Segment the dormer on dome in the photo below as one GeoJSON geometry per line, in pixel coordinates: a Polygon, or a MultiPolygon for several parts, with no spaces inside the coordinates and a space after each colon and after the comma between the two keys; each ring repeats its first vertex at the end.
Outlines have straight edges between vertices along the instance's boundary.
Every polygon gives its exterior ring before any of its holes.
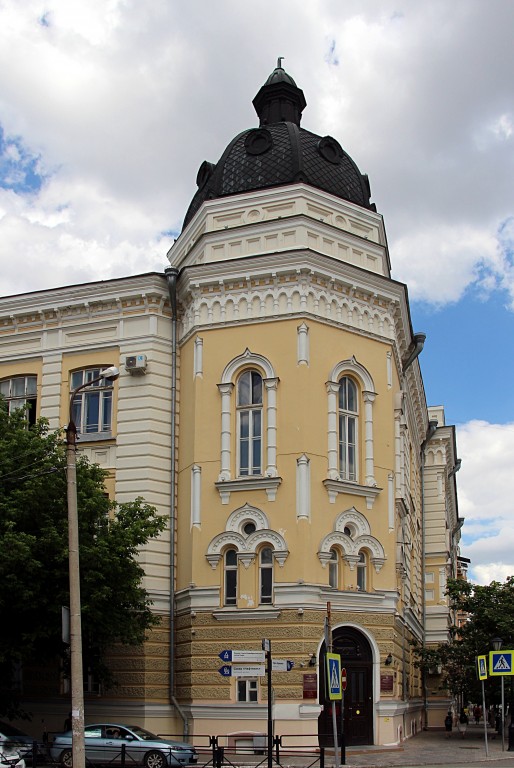
{"type": "Polygon", "coordinates": [[[217,164],[203,162],[197,176],[198,190],[192,199],[184,221],[184,228],[206,200],[301,182],[312,186],[367,209],[376,210],[374,204],[370,203],[370,189],[368,177],[362,174],[354,162],[333,136],[322,137],[300,127],[301,118],[306,102],[303,92],[283,69],[280,57],[277,66],[252,101],[259,117],[259,127],[243,131],[230,142],[217,164]]]}

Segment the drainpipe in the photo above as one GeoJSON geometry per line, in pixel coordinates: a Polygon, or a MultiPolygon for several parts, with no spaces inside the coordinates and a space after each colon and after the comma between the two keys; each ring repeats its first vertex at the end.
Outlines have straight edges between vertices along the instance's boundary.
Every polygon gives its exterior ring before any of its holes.
{"type": "Polygon", "coordinates": [[[419,355],[423,349],[426,338],[426,334],[422,333],[418,333],[413,335],[413,343],[410,348],[410,352],[405,360],[402,364],[402,371],[404,374],[410,366],[419,355]]]}
{"type": "MultiPolygon", "coordinates": [[[[426,554],[425,550],[426,544],[425,498],[424,492],[425,492],[425,449],[437,430],[438,420],[429,420],[427,434],[420,447],[421,459],[421,505],[422,527],[422,603],[423,649],[426,645],[426,610],[425,587],[425,564],[426,554]]],[[[424,712],[425,728],[428,729],[428,698],[426,673],[423,669],[424,712]]]]}
{"type": "Polygon", "coordinates": [[[175,498],[176,472],[175,464],[176,460],[176,393],[177,371],[177,282],[179,271],[176,267],[167,267],[164,272],[167,284],[172,315],[171,324],[171,424],[170,436],[171,438],[170,497],[170,603],[169,607],[170,613],[170,652],[169,656],[170,670],[169,680],[170,692],[170,701],[176,709],[183,721],[183,736],[186,741],[189,734],[189,722],[185,713],[177,701],[174,694],[175,686],[175,661],[174,657],[175,649],[174,637],[175,633],[175,597],[174,593],[175,579],[175,554],[176,506],[175,498]]]}

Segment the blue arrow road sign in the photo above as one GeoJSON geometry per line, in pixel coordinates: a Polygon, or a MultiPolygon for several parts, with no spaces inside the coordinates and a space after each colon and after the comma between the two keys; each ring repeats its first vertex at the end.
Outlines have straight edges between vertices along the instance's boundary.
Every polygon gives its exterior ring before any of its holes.
{"type": "Polygon", "coordinates": [[[221,667],[220,667],[218,671],[223,676],[231,676],[232,674],[232,667],[229,665],[225,665],[221,667]]]}

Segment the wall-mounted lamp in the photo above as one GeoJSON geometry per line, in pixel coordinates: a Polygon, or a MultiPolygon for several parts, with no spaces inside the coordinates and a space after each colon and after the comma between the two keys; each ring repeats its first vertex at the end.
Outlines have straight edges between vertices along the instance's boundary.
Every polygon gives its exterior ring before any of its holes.
{"type": "Polygon", "coordinates": [[[309,660],[309,667],[315,667],[317,662],[317,659],[315,654],[312,654],[309,660]]]}
{"type": "Polygon", "coordinates": [[[392,654],[390,653],[389,653],[384,662],[386,666],[388,666],[392,664],[393,660],[392,654]]]}

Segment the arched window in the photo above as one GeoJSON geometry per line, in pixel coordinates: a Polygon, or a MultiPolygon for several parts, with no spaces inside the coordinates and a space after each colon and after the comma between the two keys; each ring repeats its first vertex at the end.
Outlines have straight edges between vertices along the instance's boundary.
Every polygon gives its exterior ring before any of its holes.
{"type": "Polygon", "coordinates": [[[238,456],[238,475],[246,476],[262,475],[262,443],[263,399],[263,381],[261,375],[256,370],[247,370],[240,375],[237,382],[238,456]]]}
{"type": "Polygon", "coordinates": [[[350,481],[357,481],[357,458],[358,410],[358,397],[357,388],[353,380],[347,376],[343,376],[339,382],[338,405],[338,443],[339,473],[342,479],[350,481]]]}
{"type": "Polygon", "coordinates": [[[259,594],[259,602],[262,604],[272,604],[273,576],[273,550],[269,547],[265,547],[260,551],[259,564],[260,583],[259,594]]]}
{"type": "Polygon", "coordinates": [[[357,586],[360,591],[367,591],[367,559],[365,553],[361,551],[359,554],[359,560],[357,564],[357,586]]]}
{"type": "Polygon", "coordinates": [[[339,558],[338,553],[336,549],[332,548],[330,551],[329,570],[329,586],[333,588],[339,588],[339,558]]]}
{"type": "Polygon", "coordinates": [[[34,424],[36,420],[37,386],[37,376],[33,375],[19,376],[11,378],[7,378],[0,381],[0,395],[4,398],[9,413],[13,413],[14,411],[27,405],[26,419],[29,424],[34,424]]]}
{"type": "Polygon", "coordinates": [[[224,576],[225,580],[224,589],[224,604],[228,606],[235,605],[237,604],[237,553],[235,549],[229,549],[225,551],[224,564],[224,576]]]}

